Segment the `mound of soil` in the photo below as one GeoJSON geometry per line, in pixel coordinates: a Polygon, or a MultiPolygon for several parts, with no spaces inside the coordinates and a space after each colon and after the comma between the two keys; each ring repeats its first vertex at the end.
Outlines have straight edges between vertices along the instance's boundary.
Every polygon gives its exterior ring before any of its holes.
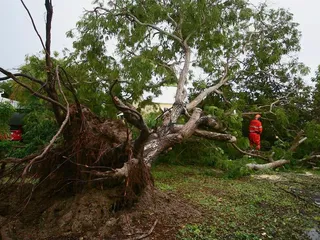
{"type": "MultiPolygon", "coordinates": [[[[30,204],[22,214],[17,217],[11,218],[10,213],[0,217],[0,224],[3,226],[1,231],[2,239],[11,240],[9,239],[30,240],[35,239],[39,240],[68,239],[100,239],[146,239],[175,239],[177,232],[185,223],[196,222],[201,220],[202,214],[191,205],[174,195],[167,195],[157,190],[150,190],[142,195],[137,203],[129,209],[118,210],[115,201],[114,197],[118,194],[109,190],[90,189],[73,197],[57,199],[39,204],[35,204],[36,200],[31,201],[30,204]]],[[[11,212],[16,214],[17,210],[11,212]]]]}

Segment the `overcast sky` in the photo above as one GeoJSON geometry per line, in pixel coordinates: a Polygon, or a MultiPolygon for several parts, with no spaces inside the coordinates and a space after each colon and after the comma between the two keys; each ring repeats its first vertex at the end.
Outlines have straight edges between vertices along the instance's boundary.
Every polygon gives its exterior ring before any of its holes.
{"type": "MultiPolygon", "coordinates": [[[[37,37],[33,30],[27,14],[21,4],[20,0],[0,0],[0,67],[6,68],[11,70],[20,66],[24,61],[25,55],[35,54],[41,50],[41,46],[37,37]]],[[[273,7],[282,7],[290,10],[294,15],[294,20],[300,24],[299,28],[302,33],[301,45],[302,49],[299,55],[301,61],[311,68],[313,73],[320,62],[320,17],[318,17],[320,6],[320,0],[268,0],[269,5],[273,7]]],[[[52,36],[52,50],[59,51],[66,47],[71,49],[72,41],[65,37],[65,33],[76,26],[74,25],[82,14],[84,9],[91,9],[91,4],[92,0],[53,0],[54,8],[54,12],[52,36]]],[[[44,33],[45,12],[43,0],[25,0],[26,4],[29,8],[40,32],[43,37],[44,33]]],[[[260,2],[260,0],[250,0],[254,3],[260,2]]]]}

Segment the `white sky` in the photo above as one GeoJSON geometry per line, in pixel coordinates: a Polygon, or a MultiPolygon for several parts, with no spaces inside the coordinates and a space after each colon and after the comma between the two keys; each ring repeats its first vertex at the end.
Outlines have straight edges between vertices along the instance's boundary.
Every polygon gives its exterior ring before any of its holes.
{"type": "MultiPolygon", "coordinates": [[[[39,40],[34,32],[28,16],[19,0],[0,0],[0,66],[11,70],[20,66],[24,61],[25,55],[35,54],[41,50],[41,46],[39,40]]],[[[299,28],[302,32],[302,37],[301,41],[302,49],[299,55],[300,60],[312,69],[312,74],[320,63],[320,31],[320,18],[318,14],[320,7],[320,0],[268,0],[269,5],[273,7],[282,7],[290,10],[294,15],[294,20],[300,24],[299,28]]],[[[66,38],[65,33],[76,26],[74,25],[82,14],[84,9],[91,9],[91,4],[92,0],[53,0],[54,8],[54,12],[52,36],[52,50],[60,51],[66,47],[71,48],[72,40],[66,38]]],[[[44,34],[45,10],[43,0],[25,0],[26,5],[28,6],[33,16],[39,30],[43,37],[44,34]]],[[[257,3],[261,0],[251,0],[252,3],[257,3]]]]}

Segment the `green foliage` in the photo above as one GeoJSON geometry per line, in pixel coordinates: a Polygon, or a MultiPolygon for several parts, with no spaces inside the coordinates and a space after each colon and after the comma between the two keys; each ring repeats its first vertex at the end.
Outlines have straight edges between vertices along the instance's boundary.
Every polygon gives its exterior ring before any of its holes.
{"type": "Polygon", "coordinates": [[[41,150],[44,146],[44,145],[48,144],[56,132],[58,128],[53,113],[49,110],[40,106],[35,107],[37,108],[30,109],[30,111],[24,118],[24,134],[23,132],[24,147],[16,149],[12,152],[10,152],[9,156],[20,157],[24,157],[37,151],[41,150]]]}
{"type": "Polygon", "coordinates": [[[320,150],[319,145],[320,147],[320,124],[315,121],[311,121],[313,122],[308,122],[306,125],[305,132],[307,139],[305,143],[305,145],[309,146],[310,148],[315,150],[318,151],[320,150]]]}
{"type": "Polygon", "coordinates": [[[150,129],[155,128],[157,124],[159,124],[161,120],[161,118],[157,119],[161,114],[162,113],[156,112],[152,112],[144,115],[144,120],[147,125],[150,129]]]}
{"type": "Polygon", "coordinates": [[[197,224],[191,225],[193,224],[188,224],[185,226],[180,230],[178,235],[177,238],[181,240],[210,240],[217,239],[215,233],[216,229],[212,226],[211,226],[204,224],[197,224]]]}
{"type": "Polygon", "coordinates": [[[235,160],[227,160],[223,159],[216,161],[214,166],[218,169],[223,170],[224,172],[224,177],[227,178],[233,179],[238,178],[245,176],[248,176],[254,172],[250,170],[245,166],[248,163],[253,161],[253,159],[249,159],[248,157],[243,157],[243,158],[235,160]]]}
{"type": "Polygon", "coordinates": [[[10,98],[11,94],[12,94],[13,90],[12,91],[13,80],[7,80],[9,81],[0,82],[0,89],[3,89],[4,91],[4,95],[3,93],[2,97],[9,98],[10,98]]]}
{"type": "Polygon", "coordinates": [[[181,144],[174,146],[172,150],[167,152],[159,157],[156,164],[164,163],[169,164],[186,166],[191,165],[211,167],[215,166],[215,168],[223,171],[223,176],[227,178],[237,178],[250,175],[252,172],[245,165],[255,160],[250,158],[245,157],[240,159],[241,156],[237,155],[238,152],[234,152],[228,147],[223,144],[215,143],[209,140],[192,139],[194,140],[187,141],[181,144]],[[229,160],[229,157],[233,155],[233,153],[236,160],[229,160]]]}
{"type": "Polygon", "coordinates": [[[223,149],[218,146],[213,142],[208,140],[200,139],[195,138],[176,145],[169,151],[159,157],[157,161],[159,163],[166,163],[182,165],[188,165],[209,166],[214,166],[215,162],[221,159],[226,159],[223,149]]]}
{"type": "Polygon", "coordinates": [[[299,146],[294,155],[295,158],[298,159],[311,155],[318,154],[320,151],[320,124],[315,120],[314,120],[307,123],[304,129],[305,135],[305,137],[307,137],[306,141],[305,141],[299,146]]]}
{"type": "Polygon", "coordinates": [[[320,86],[320,66],[319,64],[317,71],[316,70],[315,76],[312,80],[315,85],[315,87],[312,98],[312,112],[313,116],[316,121],[320,122],[320,86]]]}
{"type": "Polygon", "coordinates": [[[6,102],[0,102],[0,135],[5,135],[9,134],[9,129],[10,131],[9,125],[9,121],[14,112],[14,108],[13,107],[10,103],[6,102]]]}
{"type": "Polygon", "coordinates": [[[21,144],[19,142],[7,141],[0,141],[0,159],[2,159],[6,157],[10,156],[10,154],[14,152],[17,146],[19,147],[21,144]]]}
{"type": "Polygon", "coordinates": [[[205,105],[204,110],[207,114],[209,114],[213,116],[221,122],[228,130],[228,132],[237,137],[241,137],[242,135],[242,123],[243,119],[241,115],[241,113],[237,112],[235,108],[233,108],[226,110],[225,109],[210,105],[205,105]]]}
{"type": "MultiPolygon", "coordinates": [[[[67,80],[71,82],[72,86],[76,89],[76,96],[80,102],[100,117],[116,117],[117,110],[113,105],[110,95],[107,89],[114,81],[113,79],[96,81],[96,76],[89,74],[97,70],[89,69],[84,64],[80,64],[73,59],[73,55],[67,56],[63,58],[56,54],[52,59],[54,68],[58,65],[66,71],[66,75],[60,68],[61,77],[60,78],[62,82],[64,92],[68,99],[69,103],[74,103],[74,98],[71,92],[65,87],[67,80]]],[[[27,56],[24,65],[19,69],[24,73],[34,77],[45,82],[46,77],[45,66],[45,58],[43,54],[27,56]]],[[[17,84],[13,82],[13,97],[25,105],[45,104],[44,100],[41,100],[35,96],[31,95],[29,91],[17,84]]],[[[33,90],[38,91],[38,84],[28,81],[27,83],[33,90]]],[[[122,89],[115,89],[117,94],[122,89]]],[[[21,79],[22,82],[26,81],[25,79],[21,79]]],[[[62,95],[58,97],[62,99],[62,95]]]]}
{"type": "MultiPolygon", "coordinates": [[[[70,56],[70,61],[76,61],[81,68],[87,70],[88,78],[91,83],[109,85],[111,80],[117,78],[126,80],[119,91],[130,96],[130,101],[138,101],[142,95],[144,90],[157,93],[164,84],[168,85],[177,84],[177,76],[167,64],[178,61],[183,55],[184,47],[177,38],[188,39],[187,43],[195,54],[196,59],[190,68],[189,81],[195,88],[191,91],[195,93],[217,82],[224,73],[225,59],[240,58],[244,61],[231,64],[228,70],[230,77],[237,84],[237,88],[244,92],[250,91],[249,95],[259,92],[278,93],[283,90],[277,87],[284,86],[287,81],[288,72],[298,71],[297,63],[291,57],[289,63],[283,63],[284,57],[300,49],[299,42],[300,34],[297,28],[297,24],[292,21],[292,14],[283,9],[270,9],[264,3],[254,8],[247,0],[209,1],[189,1],[177,0],[164,3],[160,1],[129,1],[121,0],[115,5],[106,5],[104,1],[94,1],[98,7],[106,7],[108,11],[100,10],[100,15],[93,12],[87,12],[77,24],[77,31],[70,31],[67,35],[75,40],[73,46],[75,50],[70,56]],[[194,74],[200,70],[211,77],[195,79],[194,74]],[[283,85],[279,85],[275,75],[279,76],[283,85]],[[115,49],[109,48],[111,40],[115,45],[115,49]],[[161,31],[150,26],[155,26],[160,29],[165,26],[161,31]]],[[[230,89],[231,85],[224,88],[224,92],[230,89]]],[[[306,72],[304,68],[300,67],[300,72],[306,72]]]]}

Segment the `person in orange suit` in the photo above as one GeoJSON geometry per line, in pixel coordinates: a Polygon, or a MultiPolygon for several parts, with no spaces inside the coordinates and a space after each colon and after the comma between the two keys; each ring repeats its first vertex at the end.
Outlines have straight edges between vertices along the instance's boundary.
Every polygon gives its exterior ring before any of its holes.
{"type": "Polygon", "coordinates": [[[261,119],[261,115],[257,114],[253,120],[251,120],[249,127],[249,135],[250,147],[256,150],[260,150],[261,147],[260,142],[260,136],[262,132],[263,128],[262,127],[261,119]]]}

